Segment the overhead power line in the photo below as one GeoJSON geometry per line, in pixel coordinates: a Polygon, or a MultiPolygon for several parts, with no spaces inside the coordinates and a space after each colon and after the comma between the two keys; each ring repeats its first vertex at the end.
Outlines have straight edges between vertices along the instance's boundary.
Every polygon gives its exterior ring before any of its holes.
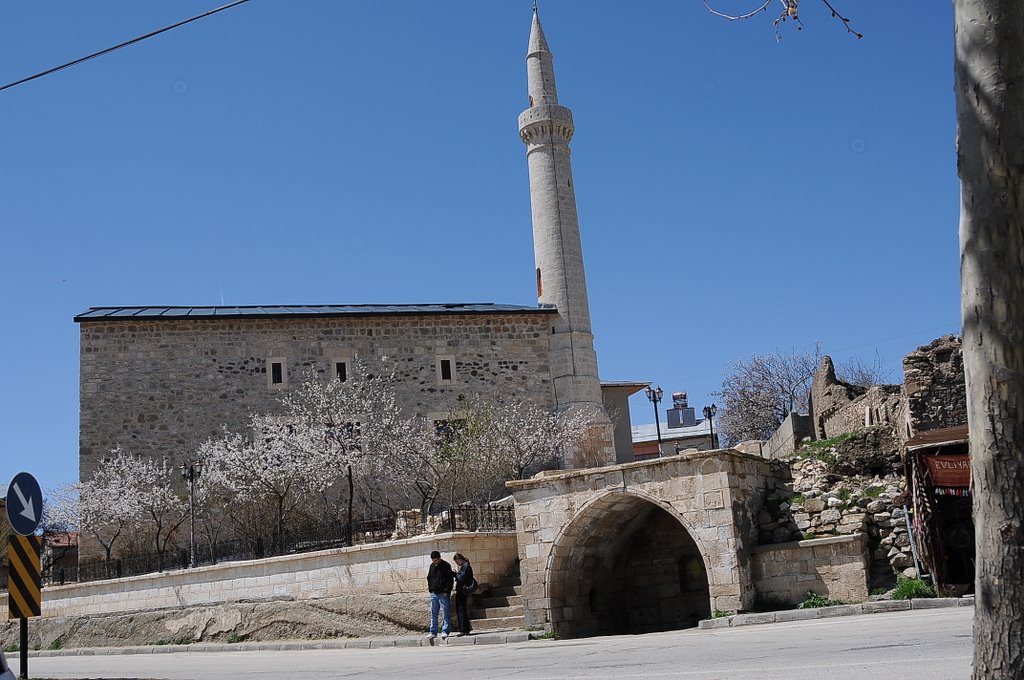
{"type": "Polygon", "coordinates": [[[58,72],[142,41],[187,24],[248,2],[250,0],[235,0],[235,1],[222,6],[140,36],[119,44],[32,75],[2,86],[0,86],[0,91],[58,72]]]}

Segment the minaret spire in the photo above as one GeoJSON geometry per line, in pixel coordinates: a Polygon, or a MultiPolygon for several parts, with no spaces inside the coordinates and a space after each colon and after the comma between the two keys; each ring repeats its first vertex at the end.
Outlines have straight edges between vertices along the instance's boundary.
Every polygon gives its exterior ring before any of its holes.
{"type": "Polygon", "coordinates": [[[557,104],[557,92],[554,75],[553,59],[535,7],[527,56],[528,78],[528,89],[531,107],[547,104],[557,104]]]}
{"type": "MultiPolygon", "coordinates": [[[[541,306],[556,307],[559,313],[552,325],[549,339],[551,368],[557,409],[582,408],[590,421],[602,464],[615,462],[611,423],[604,409],[591,328],[581,241],[572,176],[569,144],[574,132],[572,112],[558,103],[552,54],[542,29],[535,3],[527,57],[529,108],[519,116],[520,135],[527,148],[531,193],[538,302],[541,306]]],[[[584,461],[568,461],[573,468],[583,465],[584,461]]],[[[594,465],[592,458],[584,464],[594,465]]]]}

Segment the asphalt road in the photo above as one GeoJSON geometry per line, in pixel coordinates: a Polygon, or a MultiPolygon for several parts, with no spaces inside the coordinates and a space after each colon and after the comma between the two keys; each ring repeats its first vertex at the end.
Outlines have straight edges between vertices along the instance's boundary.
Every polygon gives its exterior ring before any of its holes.
{"type": "Polygon", "coordinates": [[[366,649],[116,655],[30,659],[32,678],[132,678],[241,680],[288,679],[395,678],[466,680],[517,678],[526,680],[668,678],[703,680],[863,680],[958,680],[970,677],[972,609],[960,608],[889,613],[703,631],[695,629],[665,633],[498,645],[366,649]]]}

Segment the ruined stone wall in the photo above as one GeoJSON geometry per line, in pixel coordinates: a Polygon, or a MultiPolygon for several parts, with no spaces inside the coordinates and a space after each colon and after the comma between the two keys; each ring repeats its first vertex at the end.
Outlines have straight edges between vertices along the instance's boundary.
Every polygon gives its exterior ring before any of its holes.
{"type": "MultiPolygon", "coordinates": [[[[822,453],[826,457],[839,459],[830,464],[814,458],[792,462],[792,483],[780,485],[768,496],[759,518],[760,541],[763,545],[788,543],[826,536],[865,534],[867,538],[865,557],[868,561],[870,588],[893,587],[898,574],[913,578],[919,576],[911,557],[904,509],[906,482],[901,472],[894,472],[890,460],[884,467],[890,471],[880,476],[855,474],[833,475],[837,467],[848,463],[835,448],[822,453]]],[[[892,448],[892,438],[885,438],[879,445],[879,454],[892,448]]],[[[870,450],[861,460],[873,463],[870,450]]]]}
{"type": "Polygon", "coordinates": [[[843,408],[836,410],[825,425],[825,437],[829,438],[875,425],[892,425],[898,422],[899,416],[902,412],[902,388],[897,385],[880,385],[869,388],[867,392],[843,408]]]}
{"type": "Polygon", "coordinates": [[[81,322],[80,416],[80,479],[89,478],[98,462],[115,446],[156,459],[166,456],[173,463],[192,454],[201,441],[221,434],[224,426],[243,432],[250,413],[275,411],[282,391],[298,383],[310,370],[321,376],[332,375],[335,360],[363,359],[371,372],[380,371],[384,355],[400,377],[399,402],[408,412],[437,417],[447,412],[461,394],[524,398],[549,408],[554,406],[549,367],[547,315],[534,314],[445,315],[187,320],[90,320],[81,322]],[[285,365],[284,385],[272,385],[268,372],[268,359],[280,359],[285,365]],[[437,358],[450,357],[453,362],[453,379],[443,383],[438,378],[437,358]]]}
{"type": "Polygon", "coordinates": [[[837,379],[832,359],[826,355],[814,377],[811,392],[811,406],[816,438],[826,439],[875,425],[888,424],[894,425],[900,422],[904,411],[903,394],[900,385],[878,385],[866,388],[850,384],[837,379]]]}
{"type": "Polygon", "coordinates": [[[903,361],[904,385],[907,401],[907,414],[909,430],[906,434],[907,438],[922,431],[963,425],[967,424],[966,391],[961,339],[948,334],[906,355],[903,361]]]}

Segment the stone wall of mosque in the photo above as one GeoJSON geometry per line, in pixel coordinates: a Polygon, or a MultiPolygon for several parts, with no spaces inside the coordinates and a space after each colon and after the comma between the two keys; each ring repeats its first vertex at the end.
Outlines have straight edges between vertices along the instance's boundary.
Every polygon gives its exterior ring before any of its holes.
{"type": "Polygon", "coordinates": [[[500,314],[374,315],[361,317],[255,318],[211,320],[85,320],[80,323],[80,479],[89,478],[97,465],[115,447],[156,459],[166,458],[172,465],[191,456],[202,441],[222,434],[224,427],[243,432],[251,413],[274,413],[282,395],[310,376],[335,379],[342,364],[348,380],[353,378],[357,359],[371,373],[393,369],[399,378],[398,401],[406,412],[443,420],[460,398],[476,396],[529,399],[551,409],[554,404],[548,358],[548,315],[533,313],[500,314]]]}

